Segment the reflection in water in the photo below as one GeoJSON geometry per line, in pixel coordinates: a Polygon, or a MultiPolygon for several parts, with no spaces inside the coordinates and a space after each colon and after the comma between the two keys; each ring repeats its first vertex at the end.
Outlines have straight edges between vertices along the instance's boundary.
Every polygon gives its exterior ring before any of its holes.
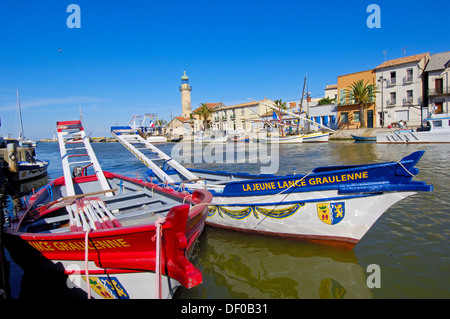
{"type": "Polygon", "coordinates": [[[359,265],[353,252],[292,241],[234,232],[207,227],[196,250],[197,255],[195,265],[203,272],[203,284],[190,290],[183,289],[177,294],[177,298],[271,298],[311,298],[318,299],[367,298],[373,297],[366,285],[366,280],[362,269],[359,265]],[[210,285],[215,285],[215,289],[208,289],[210,285]]]}

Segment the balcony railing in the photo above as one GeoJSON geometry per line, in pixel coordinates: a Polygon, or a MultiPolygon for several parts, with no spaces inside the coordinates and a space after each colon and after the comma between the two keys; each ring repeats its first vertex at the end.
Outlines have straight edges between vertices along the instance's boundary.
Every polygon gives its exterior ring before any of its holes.
{"type": "Polygon", "coordinates": [[[387,82],[387,86],[395,86],[396,84],[396,78],[390,78],[392,79],[388,79],[387,82]]]}
{"type": "Polygon", "coordinates": [[[450,87],[441,87],[443,88],[438,88],[430,89],[428,90],[428,94],[429,96],[442,95],[450,94],[450,87]]]}
{"type": "Polygon", "coordinates": [[[405,76],[407,77],[403,77],[403,84],[408,84],[413,83],[413,77],[411,76],[405,76]]]}
{"type": "Polygon", "coordinates": [[[396,99],[390,99],[392,100],[387,100],[387,106],[388,106],[392,107],[396,105],[396,99]]]}
{"type": "Polygon", "coordinates": [[[409,105],[413,104],[414,100],[413,101],[413,97],[407,97],[403,99],[403,105],[409,105]]]}

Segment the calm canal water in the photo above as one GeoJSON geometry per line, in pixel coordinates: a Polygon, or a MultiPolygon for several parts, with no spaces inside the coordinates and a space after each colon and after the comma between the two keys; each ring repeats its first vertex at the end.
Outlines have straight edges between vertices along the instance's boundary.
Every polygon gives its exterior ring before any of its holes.
{"type": "MultiPolygon", "coordinates": [[[[425,154],[417,166],[421,172],[414,178],[435,186],[433,193],[419,193],[395,204],[383,215],[353,250],[348,251],[330,247],[215,229],[207,227],[201,237],[193,255],[193,263],[203,272],[203,284],[190,290],[182,288],[177,291],[175,298],[211,299],[216,298],[377,298],[450,298],[450,249],[448,243],[450,239],[450,172],[449,168],[450,144],[428,145],[387,145],[372,143],[356,143],[349,141],[315,144],[279,145],[279,174],[293,173],[294,168],[297,173],[307,173],[317,166],[359,164],[398,160],[417,150],[426,150],[425,154]],[[380,270],[380,288],[368,288],[367,280],[373,272],[367,266],[377,264],[380,270]]],[[[104,170],[108,170],[131,176],[141,175],[147,168],[118,143],[94,143],[93,147],[104,170]]],[[[50,159],[49,180],[61,176],[62,170],[57,143],[39,143],[36,150],[38,159],[50,159]]],[[[261,163],[217,163],[205,164],[194,163],[185,165],[191,167],[260,173],[261,163]]],[[[12,286],[12,298],[19,298],[21,289],[40,291],[38,287],[26,287],[26,283],[21,283],[21,271],[15,265],[11,265],[10,281],[12,286]]],[[[161,145],[162,150],[170,154],[175,144],[161,145]]]]}

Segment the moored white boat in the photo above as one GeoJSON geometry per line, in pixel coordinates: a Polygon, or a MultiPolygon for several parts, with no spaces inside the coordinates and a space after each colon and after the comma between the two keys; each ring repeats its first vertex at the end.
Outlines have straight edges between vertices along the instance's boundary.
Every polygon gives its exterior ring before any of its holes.
{"type": "Polygon", "coordinates": [[[421,127],[415,130],[409,129],[396,130],[391,132],[378,133],[376,137],[377,143],[401,144],[412,143],[450,143],[450,118],[449,114],[440,114],[426,119],[427,124],[425,127],[421,127]]]}
{"type": "Polygon", "coordinates": [[[147,135],[146,138],[149,142],[154,143],[166,143],[167,141],[167,137],[163,135],[147,135]]]}
{"type": "Polygon", "coordinates": [[[19,171],[18,177],[20,182],[27,181],[33,179],[39,178],[46,175],[49,163],[49,161],[47,160],[39,160],[35,159],[37,160],[27,161],[22,161],[18,163],[19,171]]]}
{"type": "Polygon", "coordinates": [[[312,133],[307,133],[303,135],[303,141],[304,143],[313,142],[328,142],[329,140],[330,133],[328,132],[316,132],[312,133]]]}
{"type": "Polygon", "coordinates": [[[278,135],[273,135],[275,136],[263,137],[258,138],[258,141],[265,143],[276,143],[285,144],[298,143],[302,143],[304,139],[303,135],[290,135],[282,137],[278,135]]]}
{"type": "Polygon", "coordinates": [[[18,173],[11,176],[11,179],[20,182],[25,182],[45,176],[49,165],[49,160],[40,160],[35,158],[35,149],[30,145],[21,146],[19,139],[7,138],[0,138],[0,148],[5,156],[9,157],[9,165],[17,164],[18,173]]]}
{"type": "Polygon", "coordinates": [[[228,140],[228,136],[229,135],[220,133],[218,134],[208,134],[202,131],[201,131],[197,133],[197,137],[196,135],[193,140],[194,142],[205,143],[226,143],[228,140]]]}
{"type": "Polygon", "coordinates": [[[101,170],[87,138],[82,129],[80,121],[58,122],[58,132],[64,176],[53,180],[30,198],[28,203],[10,223],[9,227],[3,229],[2,239],[13,260],[28,274],[39,277],[42,273],[68,276],[72,285],[85,291],[88,297],[111,299],[158,298],[170,298],[180,285],[190,288],[201,283],[202,275],[188,259],[195,243],[202,231],[207,214],[207,206],[213,197],[207,190],[200,190],[190,196],[140,180],[101,170]],[[79,168],[79,157],[89,157],[87,166],[79,168]],[[92,165],[95,173],[90,175],[86,172],[92,165]],[[72,177],[70,165],[75,165],[72,177]],[[68,162],[69,158],[75,158],[76,162],[68,162]]]}
{"type": "Polygon", "coordinates": [[[328,142],[330,133],[326,132],[313,132],[309,133],[294,135],[289,135],[282,137],[276,135],[268,137],[263,137],[255,138],[252,140],[267,143],[278,143],[282,144],[295,143],[305,143],[324,142],[328,142]]]}

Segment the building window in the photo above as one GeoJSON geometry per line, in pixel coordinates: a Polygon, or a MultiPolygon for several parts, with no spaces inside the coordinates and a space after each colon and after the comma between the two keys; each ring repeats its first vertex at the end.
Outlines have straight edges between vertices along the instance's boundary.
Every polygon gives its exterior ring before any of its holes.
{"type": "Polygon", "coordinates": [[[442,127],[442,120],[437,120],[439,121],[433,121],[433,126],[436,127],[442,127]]]}
{"type": "Polygon", "coordinates": [[[353,92],[349,92],[348,98],[349,98],[348,104],[355,104],[354,95],[353,97],[353,92]]]}
{"type": "Polygon", "coordinates": [[[375,101],[375,94],[373,94],[373,89],[371,88],[369,88],[370,102],[374,103],[375,101]]]}
{"type": "Polygon", "coordinates": [[[413,102],[413,91],[411,90],[409,90],[405,93],[407,93],[405,102],[407,102],[404,104],[412,104],[413,102]]]}
{"type": "Polygon", "coordinates": [[[340,96],[339,102],[341,105],[345,104],[345,89],[341,89],[339,92],[339,98],[340,96]]]}
{"type": "Polygon", "coordinates": [[[413,82],[413,70],[414,69],[410,68],[408,70],[407,68],[406,82],[408,83],[413,82]]]}
{"type": "Polygon", "coordinates": [[[392,72],[390,72],[390,83],[391,85],[395,85],[396,83],[396,72],[394,71],[392,72]]]}
{"type": "Polygon", "coordinates": [[[360,112],[358,111],[354,111],[353,114],[354,115],[353,122],[360,122],[360,112]]]}
{"type": "Polygon", "coordinates": [[[435,81],[435,92],[441,94],[439,93],[443,93],[443,78],[436,78],[435,81]]]}
{"type": "Polygon", "coordinates": [[[396,92],[391,92],[390,95],[390,100],[388,104],[391,105],[396,105],[396,92]]]}
{"type": "Polygon", "coordinates": [[[341,115],[341,123],[348,123],[348,112],[342,112],[341,115]]]}

